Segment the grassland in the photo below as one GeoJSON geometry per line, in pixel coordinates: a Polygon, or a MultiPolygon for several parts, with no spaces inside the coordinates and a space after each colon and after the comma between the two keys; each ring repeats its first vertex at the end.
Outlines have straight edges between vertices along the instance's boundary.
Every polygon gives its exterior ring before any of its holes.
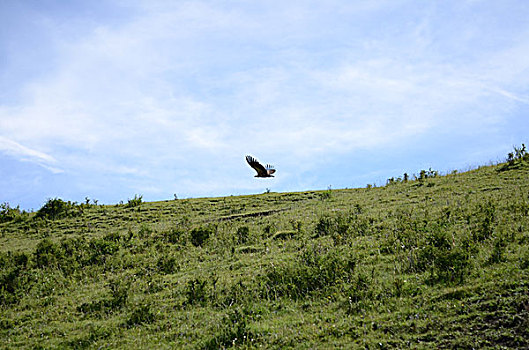
{"type": "Polygon", "coordinates": [[[185,199],[146,203],[138,201],[120,205],[69,205],[60,215],[16,214],[0,223],[0,348],[188,348],[192,349],[243,348],[529,348],[529,164],[520,160],[442,176],[430,172],[412,181],[392,181],[385,187],[287,193],[269,193],[236,197],[185,199]]]}

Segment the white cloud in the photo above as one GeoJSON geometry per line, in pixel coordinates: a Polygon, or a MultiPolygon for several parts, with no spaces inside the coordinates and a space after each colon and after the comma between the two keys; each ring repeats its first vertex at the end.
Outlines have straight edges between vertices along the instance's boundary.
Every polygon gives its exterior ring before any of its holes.
{"type": "Polygon", "coordinates": [[[17,158],[23,161],[29,161],[38,164],[54,173],[60,173],[63,171],[55,166],[57,162],[55,158],[45,153],[24,146],[14,141],[0,135],[0,151],[6,154],[17,158]]]}
{"type": "Polygon", "coordinates": [[[499,94],[513,100],[517,102],[520,102],[524,104],[529,104],[529,97],[522,96],[518,96],[510,92],[500,88],[496,88],[490,87],[490,90],[499,94]]]}

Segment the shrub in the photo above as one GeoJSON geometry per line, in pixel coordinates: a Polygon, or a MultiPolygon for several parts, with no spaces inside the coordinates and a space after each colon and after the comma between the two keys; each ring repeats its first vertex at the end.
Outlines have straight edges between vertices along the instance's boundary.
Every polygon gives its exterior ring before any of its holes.
{"type": "Polygon", "coordinates": [[[334,233],[337,234],[345,235],[349,226],[346,218],[342,215],[333,216],[329,215],[322,215],[319,219],[315,227],[315,236],[317,237],[326,236],[334,233]]]}
{"type": "Polygon", "coordinates": [[[139,206],[142,204],[142,200],[143,196],[141,195],[135,195],[133,199],[128,199],[128,202],[125,207],[129,208],[139,206]]]}
{"type": "MultiPolygon", "coordinates": [[[[386,180],[386,186],[389,186],[398,184],[402,182],[403,182],[402,178],[396,178],[392,177],[386,180]]],[[[406,180],[407,182],[407,179],[406,180]]]]}
{"type": "Polygon", "coordinates": [[[100,300],[84,303],[77,307],[77,311],[84,313],[96,313],[100,312],[109,313],[114,310],[119,309],[126,305],[129,295],[128,295],[130,287],[129,283],[124,283],[117,281],[111,281],[109,284],[110,291],[110,295],[100,300]]]}
{"type": "Polygon", "coordinates": [[[322,192],[319,194],[320,198],[322,201],[331,199],[332,197],[332,190],[330,187],[324,192],[322,192]]]}
{"type": "Polygon", "coordinates": [[[417,267],[423,271],[430,271],[430,275],[428,280],[430,283],[441,282],[449,284],[457,283],[462,283],[470,270],[471,266],[471,255],[477,250],[469,239],[464,239],[458,246],[453,240],[451,236],[445,230],[438,228],[428,233],[423,247],[419,252],[417,262],[417,267]]]}
{"type": "Polygon", "coordinates": [[[140,305],[135,308],[130,315],[127,321],[127,324],[129,327],[154,322],[155,318],[155,315],[148,304],[143,304],[145,305],[140,305]]]}
{"type": "Polygon", "coordinates": [[[2,268],[0,272],[0,305],[5,305],[14,303],[18,302],[17,290],[19,289],[20,285],[19,275],[21,270],[10,266],[9,268],[2,268]]]}
{"type": "Polygon", "coordinates": [[[529,162],[529,153],[527,152],[525,144],[521,144],[523,145],[520,147],[513,146],[514,150],[508,153],[506,160],[507,163],[498,170],[502,171],[513,169],[516,169],[523,165],[524,162],[529,162]]]}
{"type": "Polygon", "coordinates": [[[366,218],[359,215],[361,211],[361,207],[357,206],[354,210],[347,213],[341,213],[334,215],[328,215],[328,214],[321,216],[316,224],[314,232],[315,233],[314,237],[329,236],[335,241],[335,244],[342,244],[346,238],[350,236],[363,235],[368,231],[369,225],[366,218]]]}
{"type": "Polygon", "coordinates": [[[60,266],[61,270],[67,274],[73,273],[77,269],[87,263],[87,243],[83,237],[79,237],[77,238],[69,238],[63,239],[60,243],[60,248],[63,254],[63,259],[60,266]]]}
{"type": "Polygon", "coordinates": [[[166,274],[171,274],[177,271],[179,266],[178,265],[177,260],[175,257],[171,256],[164,256],[160,258],[159,258],[157,263],[158,269],[162,272],[166,274]]]}
{"type": "Polygon", "coordinates": [[[26,253],[20,252],[13,253],[9,252],[6,254],[0,252],[0,305],[5,305],[18,302],[22,291],[27,285],[24,280],[24,272],[27,267],[29,259],[28,255],[26,253]]]}
{"type": "Polygon", "coordinates": [[[214,231],[215,230],[214,226],[209,226],[205,227],[199,226],[201,227],[194,228],[191,232],[191,243],[195,246],[201,246],[208,240],[210,236],[214,231]]]}
{"type": "Polygon", "coordinates": [[[479,205],[477,213],[475,215],[480,221],[477,226],[477,227],[472,230],[472,234],[474,241],[480,242],[485,240],[491,236],[494,230],[495,214],[496,209],[494,204],[492,201],[488,201],[487,203],[479,205]]]}
{"type": "Polygon", "coordinates": [[[111,302],[110,304],[112,308],[120,308],[124,306],[127,302],[129,296],[130,284],[127,282],[123,282],[119,280],[114,280],[109,282],[109,287],[111,294],[111,302]]]}
{"type": "Polygon", "coordinates": [[[74,202],[64,201],[58,198],[49,199],[37,212],[35,217],[53,220],[65,217],[69,217],[79,215],[82,213],[82,208],[74,202]]]}
{"type": "Polygon", "coordinates": [[[528,153],[527,153],[525,144],[522,143],[522,146],[519,148],[515,146],[512,148],[514,148],[514,152],[510,152],[507,157],[507,161],[508,161],[510,165],[512,165],[517,161],[526,160],[528,153]]]}
{"type": "Polygon", "coordinates": [[[372,299],[372,292],[370,286],[374,283],[365,273],[360,273],[355,275],[353,279],[345,293],[347,298],[346,312],[349,314],[355,314],[359,312],[365,305],[365,299],[372,299]]]}
{"type": "Polygon", "coordinates": [[[180,242],[184,236],[185,230],[181,228],[173,228],[170,230],[162,233],[164,242],[165,241],[174,244],[180,242]]]}
{"type": "Polygon", "coordinates": [[[12,253],[12,257],[14,265],[18,268],[26,268],[28,264],[29,260],[29,256],[26,253],[22,252],[17,252],[13,254],[12,253]]]}
{"type": "Polygon", "coordinates": [[[505,253],[507,244],[505,239],[502,237],[498,237],[494,240],[493,249],[491,255],[488,260],[488,263],[493,264],[506,261],[506,258],[505,253]]]}
{"type": "Polygon", "coordinates": [[[273,266],[263,277],[263,281],[264,293],[269,295],[278,297],[285,296],[296,298],[304,297],[310,292],[323,289],[348,280],[353,273],[356,265],[356,259],[349,250],[341,251],[333,250],[327,253],[320,246],[315,246],[304,249],[293,263],[288,263],[278,266],[273,266]]]}
{"type": "Polygon", "coordinates": [[[186,304],[188,305],[199,304],[204,305],[207,299],[207,280],[202,280],[196,277],[195,279],[188,281],[185,292],[186,298],[186,304]]]}
{"type": "Polygon", "coordinates": [[[415,176],[416,179],[420,181],[418,182],[422,182],[425,180],[429,178],[434,178],[438,176],[439,174],[439,172],[430,168],[427,170],[421,170],[419,174],[419,177],[415,176]]]}
{"type": "Polygon", "coordinates": [[[38,243],[36,249],[34,253],[34,259],[36,266],[40,268],[52,266],[56,266],[62,259],[63,256],[60,247],[48,239],[44,239],[38,243]]]}
{"type": "Polygon", "coordinates": [[[3,223],[13,221],[20,221],[26,218],[27,217],[27,213],[25,211],[21,211],[19,207],[13,208],[10,207],[9,203],[3,203],[1,204],[0,205],[0,223],[3,223]]]}
{"type": "Polygon", "coordinates": [[[119,248],[119,244],[115,242],[106,240],[103,238],[97,238],[99,239],[94,239],[89,242],[88,247],[89,259],[89,263],[94,264],[103,264],[106,260],[107,256],[115,253],[119,248]]]}
{"type": "Polygon", "coordinates": [[[242,226],[237,229],[237,242],[240,244],[246,243],[248,239],[249,235],[249,227],[247,226],[242,226]]]}

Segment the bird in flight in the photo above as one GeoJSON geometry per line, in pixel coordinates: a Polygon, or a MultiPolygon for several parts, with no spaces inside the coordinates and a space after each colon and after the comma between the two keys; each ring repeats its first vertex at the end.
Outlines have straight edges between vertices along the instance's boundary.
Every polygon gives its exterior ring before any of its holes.
{"type": "Polygon", "coordinates": [[[256,159],[251,156],[247,155],[246,160],[251,167],[257,172],[257,176],[256,174],[255,177],[275,177],[271,174],[274,174],[276,170],[271,165],[267,164],[266,167],[259,163],[256,159]]]}

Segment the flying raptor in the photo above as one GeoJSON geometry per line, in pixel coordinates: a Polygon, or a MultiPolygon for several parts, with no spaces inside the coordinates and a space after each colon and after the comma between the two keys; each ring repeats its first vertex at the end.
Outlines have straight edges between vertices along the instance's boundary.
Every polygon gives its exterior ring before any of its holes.
{"type": "Polygon", "coordinates": [[[256,174],[255,177],[275,177],[271,174],[274,174],[276,170],[275,171],[274,167],[268,164],[265,166],[259,163],[256,159],[251,156],[247,155],[246,160],[251,167],[257,172],[257,176],[256,174]]]}

